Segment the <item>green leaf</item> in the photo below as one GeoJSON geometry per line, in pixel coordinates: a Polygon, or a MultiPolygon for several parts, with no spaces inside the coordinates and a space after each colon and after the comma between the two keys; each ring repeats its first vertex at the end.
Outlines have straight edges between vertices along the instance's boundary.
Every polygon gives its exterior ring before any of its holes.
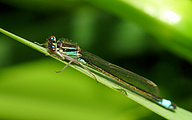
{"type": "Polygon", "coordinates": [[[99,7],[120,17],[124,19],[131,20],[147,31],[159,40],[159,42],[163,45],[169,50],[178,55],[186,59],[191,62],[192,62],[192,55],[191,57],[192,49],[192,36],[191,32],[192,28],[192,16],[191,12],[192,10],[192,6],[191,8],[192,1],[188,0],[176,0],[178,1],[170,0],[157,0],[159,1],[151,0],[98,0],[86,0],[94,5],[99,7]]]}
{"type": "MultiPolygon", "coordinates": [[[[166,109],[153,102],[148,100],[143,97],[142,97],[126,88],[124,85],[118,82],[114,79],[96,70],[89,67],[87,68],[95,75],[99,82],[100,82],[113,89],[122,93],[128,97],[149,109],[162,116],[168,119],[178,119],[187,120],[192,117],[192,114],[189,112],[179,107],[177,107],[177,109],[173,111],[166,109]]],[[[31,42],[13,34],[4,30],[0,28],[0,32],[26,45],[45,54],[49,55],[49,54],[46,49],[31,42]]],[[[84,69],[81,67],[77,65],[72,65],[72,67],[93,78],[94,77],[84,69]]],[[[51,55],[50,56],[66,64],[67,63],[51,55]]]]}

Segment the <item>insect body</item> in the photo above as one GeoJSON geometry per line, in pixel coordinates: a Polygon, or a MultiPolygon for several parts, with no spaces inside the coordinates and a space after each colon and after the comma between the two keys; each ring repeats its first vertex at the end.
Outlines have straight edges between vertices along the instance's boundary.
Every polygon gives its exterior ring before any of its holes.
{"type": "Polygon", "coordinates": [[[111,77],[129,87],[133,92],[137,93],[142,96],[155,102],[168,109],[176,109],[176,105],[169,100],[163,99],[157,96],[159,91],[159,90],[156,84],[149,80],[145,78],[130,71],[113,64],[108,62],[97,56],[81,49],[78,45],[65,41],[56,41],[56,37],[52,36],[51,36],[46,40],[48,40],[47,45],[47,49],[49,50],[51,54],[56,56],[62,59],[63,60],[68,60],[69,62],[60,72],[61,72],[69,65],[73,62],[81,66],[86,70],[97,80],[94,74],[87,69],[84,65],[88,65],[97,70],[105,74],[110,77],[111,77]]]}

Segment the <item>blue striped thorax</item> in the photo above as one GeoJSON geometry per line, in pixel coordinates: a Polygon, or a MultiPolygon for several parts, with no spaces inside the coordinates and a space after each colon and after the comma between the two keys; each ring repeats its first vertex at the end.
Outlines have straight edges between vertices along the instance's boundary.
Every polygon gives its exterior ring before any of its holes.
{"type": "Polygon", "coordinates": [[[77,58],[81,57],[80,51],[82,50],[75,44],[65,41],[57,41],[56,43],[56,38],[55,36],[51,36],[47,39],[48,41],[48,50],[52,53],[59,52],[64,54],[73,58],[77,58]]]}

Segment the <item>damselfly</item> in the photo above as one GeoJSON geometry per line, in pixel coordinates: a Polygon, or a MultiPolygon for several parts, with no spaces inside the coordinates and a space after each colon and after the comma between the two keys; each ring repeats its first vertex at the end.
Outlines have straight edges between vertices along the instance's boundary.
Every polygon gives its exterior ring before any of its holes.
{"type": "Polygon", "coordinates": [[[157,97],[159,90],[156,84],[149,80],[130,71],[113,64],[108,62],[97,56],[91,53],[85,51],[81,49],[80,48],[77,44],[72,43],[68,41],[62,40],[56,41],[56,37],[55,36],[51,36],[47,39],[47,43],[45,44],[47,48],[51,54],[56,56],[63,60],[68,60],[69,62],[60,72],[62,71],[69,65],[73,62],[80,65],[81,66],[86,70],[97,80],[94,74],[88,70],[85,66],[86,65],[90,66],[95,69],[111,77],[127,86],[137,93],[143,96],[148,99],[155,101],[166,108],[171,109],[176,109],[176,105],[169,100],[163,99],[159,97],[157,97]]]}

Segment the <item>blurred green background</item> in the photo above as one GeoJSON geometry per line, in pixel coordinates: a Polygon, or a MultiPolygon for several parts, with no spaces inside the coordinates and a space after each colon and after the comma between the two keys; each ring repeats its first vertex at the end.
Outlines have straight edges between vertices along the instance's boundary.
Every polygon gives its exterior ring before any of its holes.
{"type": "MultiPolygon", "coordinates": [[[[191,60],[178,54],[179,46],[175,51],[169,49],[170,41],[165,45],[157,38],[161,37],[159,31],[152,31],[148,30],[144,27],[151,23],[134,21],[135,18],[124,18],[114,14],[110,10],[104,9],[93,3],[87,1],[73,0],[58,0],[54,1],[48,0],[18,0],[16,1],[12,0],[6,1],[0,0],[0,27],[21,37],[34,42],[44,43],[49,36],[53,35],[59,38],[64,37],[77,42],[81,48],[97,55],[104,59],[122,67],[132,71],[149,79],[156,83],[160,90],[160,96],[171,100],[179,106],[187,110],[192,111],[192,100],[191,87],[192,69],[191,60]]],[[[57,74],[54,72],[60,70],[65,66],[63,64],[32,49],[0,33],[0,114],[0,119],[51,119],[80,120],[88,120],[92,119],[99,120],[103,119],[107,120],[148,119],[156,119],[160,120],[165,118],[163,118],[117,92],[97,82],[93,79],[69,67],[61,73],[57,74]]],[[[169,31],[164,31],[164,34],[169,34],[170,38],[174,38],[169,31]]],[[[161,25],[157,28],[164,29],[161,25]]],[[[185,41],[184,37],[180,37],[185,41]]],[[[143,20],[138,18],[141,21],[143,20]]]]}

